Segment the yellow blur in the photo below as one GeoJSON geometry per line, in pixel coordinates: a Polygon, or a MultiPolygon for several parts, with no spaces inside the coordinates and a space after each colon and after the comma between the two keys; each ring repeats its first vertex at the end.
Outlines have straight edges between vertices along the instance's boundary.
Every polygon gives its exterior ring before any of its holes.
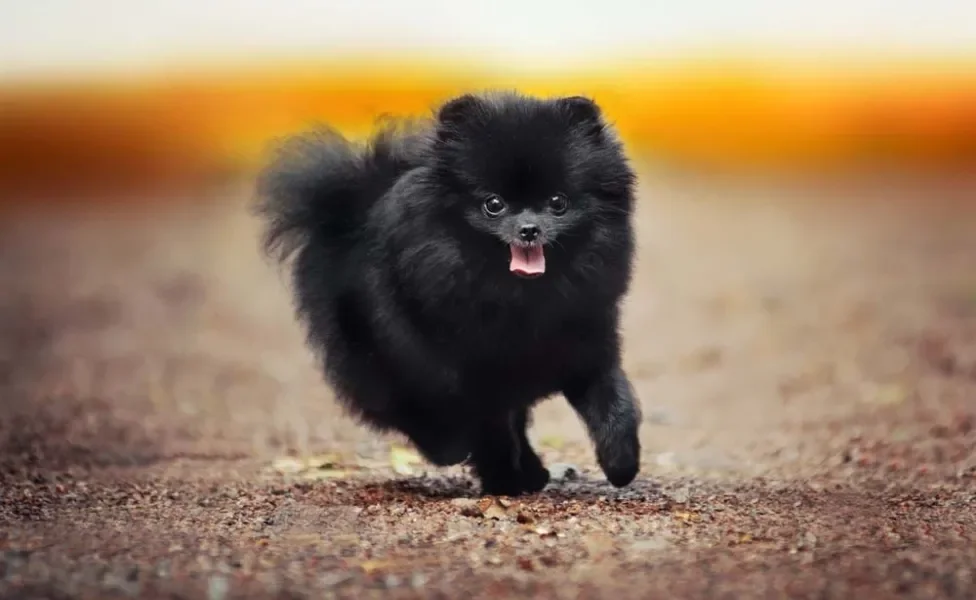
{"type": "Polygon", "coordinates": [[[779,65],[757,62],[687,62],[668,65],[596,68],[554,75],[509,75],[464,65],[397,64],[373,60],[330,64],[284,65],[233,71],[218,68],[119,80],[25,83],[0,87],[0,187],[39,181],[78,181],[86,179],[165,180],[225,170],[251,170],[260,162],[269,139],[325,121],[355,136],[364,133],[380,114],[422,114],[449,96],[463,91],[493,88],[516,88],[536,94],[589,94],[601,104],[634,151],[665,164],[707,169],[828,169],[895,163],[917,166],[968,167],[976,164],[976,61],[891,65],[779,65]]]}

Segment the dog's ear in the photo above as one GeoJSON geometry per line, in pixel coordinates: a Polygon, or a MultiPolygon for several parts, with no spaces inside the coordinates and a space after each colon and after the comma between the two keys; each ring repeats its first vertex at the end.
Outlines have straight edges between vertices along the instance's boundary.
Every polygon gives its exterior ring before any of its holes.
{"type": "Polygon", "coordinates": [[[465,94],[449,101],[442,106],[438,112],[438,120],[441,124],[455,127],[473,118],[481,110],[481,101],[475,96],[471,94],[465,94]]]}
{"type": "Polygon", "coordinates": [[[598,133],[603,127],[602,112],[598,105],[591,99],[583,96],[571,96],[558,99],[557,103],[569,118],[573,124],[582,127],[589,133],[598,133]]]}
{"type": "Polygon", "coordinates": [[[476,119],[483,108],[482,100],[471,94],[465,94],[447,102],[437,111],[437,138],[442,142],[449,142],[456,141],[462,137],[460,131],[463,125],[476,119]]]}

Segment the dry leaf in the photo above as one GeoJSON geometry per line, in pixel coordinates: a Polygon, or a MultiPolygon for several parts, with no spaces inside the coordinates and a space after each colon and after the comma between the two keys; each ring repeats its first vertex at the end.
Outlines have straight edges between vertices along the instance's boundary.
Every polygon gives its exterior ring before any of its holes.
{"type": "Polygon", "coordinates": [[[565,440],[559,436],[552,435],[548,436],[545,436],[540,439],[540,445],[554,450],[558,450],[562,449],[565,445],[565,440]]]}
{"type": "Polygon", "coordinates": [[[391,562],[382,560],[367,560],[358,565],[361,570],[366,574],[369,575],[391,566],[391,562]]]}
{"type": "Polygon", "coordinates": [[[417,453],[410,449],[396,445],[392,445],[390,452],[390,462],[395,472],[401,475],[410,475],[414,474],[414,470],[411,466],[422,463],[422,459],[417,453]]]}
{"type": "Polygon", "coordinates": [[[308,480],[316,480],[339,479],[345,478],[350,475],[350,471],[343,469],[333,469],[317,469],[308,471],[302,474],[302,478],[308,480]]]}
{"type": "Polygon", "coordinates": [[[314,480],[346,477],[349,470],[337,468],[341,465],[341,457],[334,452],[302,458],[290,457],[283,457],[274,461],[272,468],[280,473],[289,475],[302,474],[302,478],[314,480]]]}
{"type": "Polygon", "coordinates": [[[287,474],[291,474],[301,472],[305,467],[303,462],[293,457],[283,457],[273,461],[272,468],[280,473],[287,474]]]}
{"type": "Polygon", "coordinates": [[[509,511],[496,498],[485,498],[487,502],[483,501],[479,503],[479,507],[483,516],[488,519],[501,520],[509,516],[509,511]]]}
{"type": "Polygon", "coordinates": [[[483,517],[487,519],[499,520],[510,517],[514,510],[511,506],[511,502],[505,499],[490,497],[484,497],[477,501],[466,499],[458,499],[452,500],[452,504],[461,508],[461,514],[465,516],[474,517],[483,517]]]}
{"type": "Polygon", "coordinates": [[[501,520],[507,517],[507,513],[505,509],[496,504],[494,504],[487,509],[487,510],[483,512],[483,516],[488,519],[501,520]]]}

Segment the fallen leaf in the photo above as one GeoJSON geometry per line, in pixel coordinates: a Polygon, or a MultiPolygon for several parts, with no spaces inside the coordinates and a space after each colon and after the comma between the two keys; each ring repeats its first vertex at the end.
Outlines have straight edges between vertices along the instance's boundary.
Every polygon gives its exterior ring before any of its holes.
{"type": "Polygon", "coordinates": [[[481,510],[481,514],[487,519],[501,520],[509,516],[509,511],[498,499],[489,497],[484,499],[479,503],[479,507],[481,510]]]}
{"type": "Polygon", "coordinates": [[[694,513],[682,511],[676,511],[673,515],[684,523],[684,524],[689,525],[700,520],[700,515],[694,513]]]}
{"type": "Polygon", "coordinates": [[[298,459],[293,457],[283,457],[275,460],[272,464],[272,468],[280,473],[291,474],[301,472],[305,467],[304,463],[298,459]]]}
{"type": "Polygon", "coordinates": [[[396,445],[392,445],[390,452],[390,462],[395,472],[401,475],[414,475],[413,465],[421,464],[423,462],[420,456],[411,449],[396,445]]]}
{"type": "Polygon", "coordinates": [[[280,473],[290,475],[296,475],[300,474],[303,479],[314,480],[342,478],[347,476],[357,467],[347,466],[341,468],[341,456],[332,452],[303,458],[291,457],[283,457],[273,461],[272,468],[280,473]]]}
{"type": "Polygon", "coordinates": [[[303,479],[314,481],[316,480],[339,479],[345,478],[350,475],[350,471],[343,469],[333,469],[317,469],[308,471],[302,474],[303,479]]]}
{"type": "Polygon", "coordinates": [[[505,509],[496,504],[494,504],[485,511],[483,512],[483,516],[488,519],[501,520],[507,517],[507,513],[505,509]]]}
{"type": "Polygon", "coordinates": [[[367,560],[358,565],[363,572],[368,575],[375,573],[390,566],[392,562],[381,560],[367,560]]]}
{"type": "Polygon", "coordinates": [[[565,440],[559,436],[552,435],[548,436],[545,436],[540,439],[540,445],[554,450],[558,450],[562,449],[565,445],[565,440]]]}

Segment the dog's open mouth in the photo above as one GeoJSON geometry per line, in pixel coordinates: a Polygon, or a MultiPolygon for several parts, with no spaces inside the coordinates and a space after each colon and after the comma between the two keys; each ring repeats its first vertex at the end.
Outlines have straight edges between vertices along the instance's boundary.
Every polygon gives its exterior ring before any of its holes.
{"type": "Polygon", "coordinates": [[[542,244],[535,244],[524,246],[514,244],[510,244],[511,257],[510,266],[510,271],[515,274],[521,277],[530,278],[541,276],[545,271],[545,256],[542,244]]]}

